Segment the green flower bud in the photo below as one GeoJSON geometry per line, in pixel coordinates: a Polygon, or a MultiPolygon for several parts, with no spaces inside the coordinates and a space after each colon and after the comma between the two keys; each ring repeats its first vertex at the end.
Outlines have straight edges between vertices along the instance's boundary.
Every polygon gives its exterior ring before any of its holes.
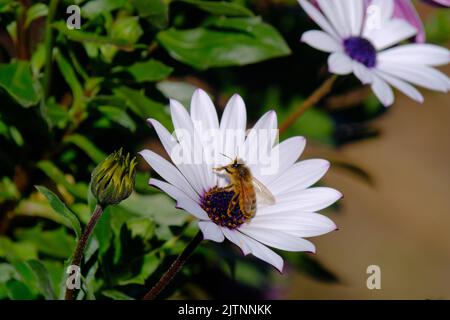
{"type": "Polygon", "coordinates": [[[107,158],[97,165],[92,174],[91,181],[91,190],[100,205],[105,206],[119,203],[130,195],[134,189],[134,186],[137,162],[135,157],[131,158],[129,152],[125,155],[122,154],[122,148],[120,150],[110,154],[107,158]]]}

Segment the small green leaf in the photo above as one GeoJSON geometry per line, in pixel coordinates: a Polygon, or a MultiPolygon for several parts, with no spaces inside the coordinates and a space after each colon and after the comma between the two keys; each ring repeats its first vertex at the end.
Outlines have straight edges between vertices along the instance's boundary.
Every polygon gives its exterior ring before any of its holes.
{"type": "Polygon", "coordinates": [[[8,297],[12,300],[32,300],[34,297],[33,293],[30,290],[24,283],[17,281],[19,280],[12,279],[6,283],[8,297]]]}
{"type": "Polygon", "coordinates": [[[65,23],[61,22],[55,22],[52,26],[69,39],[73,41],[85,43],[91,43],[99,45],[107,44],[115,46],[120,49],[125,50],[131,50],[135,47],[127,40],[121,39],[115,39],[111,37],[104,36],[98,35],[94,33],[85,32],[80,30],[72,30],[68,29],[65,23]]]}
{"type": "Polygon", "coordinates": [[[159,32],[157,36],[157,40],[168,52],[173,58],[201,70],[207,69],[213,67],[221,67],[251,64],[269,59],[288,55],[291,51],[282,37],[277,30],[270,25],[265,23],[258,17],[252,18],[230,18],[218,19],[211,23],[209,27],[202,27],[194,29],[184,30],[171,29],[159,32]]]}
{"type": "Polygon", "coordinates": [[[114,300],[136,300],[117,290],[105,290],[101,292],[104,296],[110,298],[114,300]]]}
{"type": "Polygon", "coordinates": [[[107,157],[107,154],[105,153],[93,144],[89,139],[84,136],[77,134],[72,134],[74,135],[67,136],[64,140],[64,142],[68,143],[72,143],[78,147],[86,153],[95,163],[99,163],[107,157]]]}
{"type": "Polygon", "coordinates": [[[83,16],[89,19],[92,19],[97,16],[103,14],[108,13],[114,10],[121,8],[127,4],[127,0],[92,0],[94,1],[89,1],[81,8],[81,12],[83,16]]]}
{"type": "Polygon", "coordinates": [[[10,262],[23,261],[30,259],[37,259],[37,251],[35,246],[31,243],[15,242],[11,241],[10,239],[0,235],[0,257],[5,259],[10,262]]]}
{"type": "Polygon", "coordinates": [[[52,286],[49,273],[45,266],[40,262],[37,260],[31,260],[27,262],[27,263],[34,273],[38,283],[40,291],[44,296],[46,300],[55,300],[56,298],[52,286]]]}
{"type": "Polygon", "coordinates": [[[99,105],[98,110],[102,113],[110,120],[128,129],[133,132],[136,130],[136,125],[135,123],[127,113],[126,111],[118,107],[112,106],[100,106],[99,105]]]}
{"type": "Polygon", "coordinates": [[[167,27],[169,20],[169,1],[165,0],[132,0],[133,5],[136,9],[140,17],[144,18],[151,24],[157,28],[160,29],[167,27]]]}
{"type": "Polygon", "coordinates": [[[75,246],[75,241],[74,237],[68,234],[67,229],[63,227],[53,230],[43,230],[41,225],[36,225],[35,227],[27,229],[17,229],[14,234],[19,240],[25,243],[27,242],[36,246],[38,251],[47,255],[58,258],[66,259],[71,256],[72,253],[75,246]]]}
{"type": "Polygon", "coordinates": [[[178,101],[185,106],[189,106],[190,104],[191,98],[194,92],[198,88],[188,83],[177,81],[162,81],[156,84],[156,88],[166,97],[170,99],[174,99],[178,101]]]}
{"type": "Polygon", "coordinates": [[[115,68],[118,71],[126,71],[130,73],[134,78],[138,82],[155,81],[159,81],[164,79],[168,77],[172,72],[173,68],[169,67],[161,62],[155,59],[151,59],[144,62],[138,62],[128,67],[115,68]]]}
{"type": "Polygon", "coordinates": [[[81,235],[81,227],[78,219],[73,212],[69,210],[63,202],[52,192],[48,189],[42,186],[36,186],[36,189],[44,195],[55,212],[58,213],[67,219],[75,232],[78,239],[81,235]]]}
{"type": "Polygon", "coordinates": [[[220,1],[210,1],[188,0],[178,0],[180,1],[194,5],[200,9],[215,15],[236,16],[253,16],[253,13],[248,9],[244,7],[237,3],[232,2],[220,1]]]}
{"type": "Polygon", "coordinates": [[[40,94],[38,91],[33,79],[29,62],[21,61],[15,61],[8,64],[0,64],[0,87],[4,88],[18,103],[24,107],[29,107],[38,103],[40,98],[40,94]]]}
{"type": "Polygon", "coordinates": [[[24,26],[26,28],[28,28],[31,22],[38,18],[46,16],[48,13],[48,6],[42,3],[37,3],[33,5],[27,10],[26,18],[24,26]]]}
{"type": "Polygon", "coordinates": [[[77,110],[84,106],[83,95],[83,88],[78,79],[74,70],[72,66],[64,57],[59,51],[56,51],[54,55],[60,71],[71,90],[73,95],[73,110],[77,110]]]}
{"type": "Polygon", "coordinates": [[[153,273],[158,267],[160,263],[160,260],[155,253],[150,253],[148,254],[144,255],[141,269],[137,275],[129,279],[118,280],[118,284],[121,285],[137,284],[141,285],[145,284],[146,279],[152,275],[153,273]]]}
{"type": "Polygon", "coordinates": [[[42,160],[35,165],[41,170],[51,179],[56,183],[61,185],[65,188],[74,196],[80,199],[84,199],[86,195],[87,191],[87,186],[82,183],[74,184],[68,181],[65,176],[63,172],[55,165],[51,162],[47,160],[42,160]]]}
{"type": "Polygon", "coordinates": [[[171,128],[172,126],[171,118],[166,106],[162,104],[152,100],[145,96],[143,92],[123,86],[124,87],[114,88],[114,94],[120,98],[124,99],[128,107],[137,115],[143,119],[153,118],[159,121],[167,128],[171,128]]]}

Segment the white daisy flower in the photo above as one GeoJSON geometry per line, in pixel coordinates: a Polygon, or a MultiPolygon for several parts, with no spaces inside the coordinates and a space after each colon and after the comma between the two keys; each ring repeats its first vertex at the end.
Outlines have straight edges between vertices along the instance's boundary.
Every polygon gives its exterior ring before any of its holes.
{"type": "Polygon", "coordinates": [[[298,0],[301,6],[310,17],[321,27],[323,31],[315,30],[305,32],[301,37],[302,41],[319,50],[331,53],[328,60],[329,72],[340,75],[346,75],[352,73],[364,84],[370,84],[373,92],[386,107],[394,103],[394,95],[390,86],[394,87],[416,101],[423,102],[423,96],[411,84],[438,91],[447,92],[450,88],[450,80],[446,75],[431,67],[450,63],[450,52],[445,48],[429,44],[409,44],[393,46],[416,35],[418,30],[404,20],[393,18],[394,4],[392,0],[372,0],[367,8],[364,0],[317,0],[317,4],[320,10],[308,1],[304,0],[298,0]]]}
{"type": "Polygon", "coordinates": [[[271,111],[262,116],[246,136],[246,107],[240,95],[234,95],[229,101],[223,113],[220,123],[213,103],[205,92],[199,89],[193,94],[189,113],[180,103],[174,100],[170,101],[171,116],[175,130],[174,136],[154,118],[147,121],[153,127],[172,161],[168,161],[153,151],[145,150],[139,152],[149,164],[165,181],[151,178],[149,183],[165,192],[177,201],[177,207],[183,209],[199,219],[198,225],[206,239],[222,243],[225,238],[237,245],[245,255],[251,254],[275,267],[281,272],[283,267],[283,259],[268,247],[289,251],[300,251],[315,252],[314,244],[302,238],[321,235],[336,230],[336,225],[328,218],[316,212],[329,206],[342,197],[341,193],[333,189],[325,187],[311,187],[326,173],[330,166],[329,161],[318,159],[297,161],[305,146],[305,139],[301,137],[293,137],[276,145],[277,121],[276,113],[271,111]],[[240,209],[239,205],[227,213],[228,206],[234,194],[233,190],[223,188],[229,183],[228,176],[218,174],[213,168],[229,164],[230,160],[220,154],[233,158],[238,158],[244,161],[254,177],[262,183],[275,198],[275,204],[268,204],[258,200],[256,212],[252,218],[246,218],[240,209]],[[266,175],[267,164],[258,158],[252,162],[252,157],[268,150],[270,165],[276,163],[276,169],[266,175]],[[213,132],[217,132],[215,143],[207,144],[204,139],[213,132]],[[259,131],[271,133],[269,139],[257,139],[259,131]],[[206,162],[207,154],[219,155],[206,162]],[[193,158],[203,160],[192,163],[184,160],[193,158]]]}

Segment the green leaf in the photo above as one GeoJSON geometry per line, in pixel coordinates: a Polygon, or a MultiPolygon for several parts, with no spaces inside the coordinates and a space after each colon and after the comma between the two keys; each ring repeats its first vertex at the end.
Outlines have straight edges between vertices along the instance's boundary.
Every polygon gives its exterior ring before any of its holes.
{"type": "Polygon", "coordinates": [[[49,273],[45,266],[40,262],[37,260],[31,260],[27,262],[27,263],[34,273],[38,283],[40,291],[44,296],[46,300],[55,300],[56,298],[51,282],[49,273]]]}
{"type": "Polygon", "coordinates": [[[63,56],[57,49],[54,55],[60,71],[71,90],[73,95],[73,110],[77,110],[82,107],[86,104],[84,103],[83,99],[84,91],[82,86],[80,83],[72,66],[63,56]]]}
{"type": "Polygon", "coordinates": [[[140,237],[143,241],[149,240],[154,236],[155,230],[155,226],[154,222],[150,219],[146,218],[135,218],[131,219],[126,222],[127,226],[127,228],[131,231],[131,235],[133,238],[138,237],[140,237]]]}
{"type": "Polygon", "coordinates": [[[21,146],[23,146],[24,142],[23,137],[19,130],[14,126],[10,126],[9,129],[10,136],[13,141],[20,147],[21,146]]]}
{"type": "Polygon", "coordinates": [[[33,5],[27,10],[25,23],[23,27],[28,28],[31,22],[38,18],[46,16],[48,13],[48,6],[42,3],[37,3],[33,5]]]}
{"type": "Polygon", "coordinates": [[[277,57],[288,55],[291,51],[284,40],[275,28],[265,23],[258,17],[252,18],[233,18],[217,19],[208,27],[202,27],[194,29],[186,30],[169,29],[169,30],[158,32],[157,39],[173,58],[201,70],[207,69],[213,67],[220,67],[242,65],[254,63],[277,57]]]}
{"type": "Polygon", "coordinates": [[[70,120],[70,116],[68,111],[55,101],[55,97],[51,96],[47,101],[46,108],[46,116],[48,120],[50,126],[53,127],[55,126],[61,129],[65,128],[67,124],[70,120]]]}
{"type": "Polygon", "coordinates": [[[136,125],[135,123],[127,113],[126,111],[118,107],[112,106],[99,106],[98,109],[101,113],[106,116],[106,118],[128,129],[133,132],[136,130],[136,125]]]}
{"type": "Polygon", "coordinates": [[[154,59],[149,60],[144,62],[138,62],[128,67],[117,68],[114,70],[121,71],[126,71],[130,73],[134,78],[138,82],[155,81],[159,81],[164,79],[168,77],[172,73],[173,69],[159,61],[154,59]]]}
{"type": "Polygon", "coordinates": [[[156,86],[159,91],[164,94],[164,96],[170,99],[174,99],[178,101],[185,106],[189,106],[190,104],[191,98],[194,92],[198,88],[188,83],[176,81],[161,81],[156,86]]]}
{"type": "Polygon", "coordinates": [[[30,259],[37,259],[37,249],[32,243],[14,242],[7,238],[0,235],[0,257],[5,259],[10,262],[22,261],[30,259]]]}
{"type": "Polygon", "coordinates": [[[160,260],[155,253],[148,253],[150,254],[146,254],[143,258],[142,266],[138,274],[132,278],[128,279],[119,280],[117,284],[122,285],[136,284],[141,285],[145,284],[146,279],[149,278],[158,267],[160,263],[160,260]]]}
{"type": "Polygon", "coordinates": [[[35,165],[41,170],[51,179],[56,183],[62,185],[69,192],[74,196],[80,199],[84,199],[86,195],[87,191],[87,186],[82,183],[74,184],[68,181],[65,176],[63,172],[51,162],[47,160],[42,160],[35,165]]]}
{"type": "Polygon", "coordinates": [[[121,8],[127,4],[127,0],[92,0],[94,1],[89,1],[84,5],[82,6],[81,10],[82,16],[91,19],[99,15],[107,13],[121,8]]]}
{"type": "Polygon", "coordinates": [[[29,62],[21,61],[15,61],[8,64],[0,64],[0,86],[8,92],[18,103],[24,107],[29,107],[38,103],[40,98],[40,94],[38,91],[33,79],[29,62]]]}
{"type": "Polygon", "coordinates": [[[157,28],[160,29],[167,27],[169,20],[169,7],[168,9],[169,1],[167,0],[132,0],[132,4],[136,9],[140,17],[144,18],[151,24],[157,28]]]}
{"type": "Polygon", "coordinates": [[[81,227],[78,219],[73,212],[69,210],[66,206],[53,192],[46,188],[42,186],[36,186],[36,189],[44,195],[55,212],[60,214],[62,216],[69,222],[76,234],[77,238],[80,238],[81,234],[81,227]]]}
{"type": "Polygon", "coordinates": [[[155,221],[155,223],[159,225],[176,226],[182,226],[187,221],[188,215],[186,212],[175,208],[175,203],[167,196],[162,194],[148,195],[139,195],[134,193],[126,200],[122,202],[119,206],[138,216],[150,218],[155,221]]]}
{"type": "Polygon", "coordinates": [[[69,143],[71,143],[75,145],[85,152],[95,163],[98,163],[104,160],[107,156],[107,154],[105,153],[93,144],[89,139],[84,136],[77,134],[72,134],[74,135],[67,136],[64,140],[64,142],[69,143]]]}
{"type": "Polygon", "coordinates": [[[30,290],[26,285],[21,282],[17,281],[19,280],[12,279],[6,283],[8,297],[12,300],[32,300],[34,297],[33,293],[30,290]]]}
{"type": "Polygon", "coordinates": [[[14,266],[8,263],[0,263],[0,283],[5,283],[11,279],[20,279],[20,276],[16,269],[15,270],[14,266]]]}
{"type": "Polygon", "coordinates": [[[180,1],[194,5],[200,9],[215,15],[236,16],[253,16],[253,13],[248,9],[244,7],[237,3],[222,1],[210,1],[188,0],[178,0],[180,1]]]}
{"type": "Polygon", "coordinates": [[[15,231],[15,235],[21,242],[33,244],[38,250],[38,251],[47,255],[58,258],[65,259],[69,258],[71,255],[75,246],[75,239],[67,233],[66,229],[63,227],[53,230],[42,230],[42,225],[38,225],[29,229],[18,229],[15,231]]]}
{"type": "Polygon", "coordinates": [[[80,30],[69,30],[64,22],[57,22],[51,25],[63,35],[66,36],[70,40],[85,43],[91,43],[99,45],[107,44],[115,46],[120,49],[125,50],[131,50],[135,47],[127,40],[121,39],[115,39],[111,37],[98,35],[94,33],[85,32],[80,30]]]}
{"type": "Polygon", "coordinates": [[[167,128],[171,128],[172,126],[171,118],[166,106],[150,99],[141,91],[133,89],[124,86],[122,87],[116,88],[113,90],[115,95],[125,100],[128,107],[137,115],[142,119],[153,118],[159,121],[167,128]]]}
{"type": "Polygon", "coordinates": [[[117,290],[105,290],[101,292],[104,296],[110,298],[114,300],[135,300],[135,299],[117,290]]]}

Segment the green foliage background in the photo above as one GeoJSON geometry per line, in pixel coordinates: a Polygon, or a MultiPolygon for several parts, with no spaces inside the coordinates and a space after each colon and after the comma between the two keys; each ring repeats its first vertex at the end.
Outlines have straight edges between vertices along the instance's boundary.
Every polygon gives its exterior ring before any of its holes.
{"type": "MultiPolygon", "coordinates": [[[[170,117],[167,108],[168,98],[178,99],[187,107],[194,88],[201,87],[208,91],[220,109],[234,92],[241,94],[246,102],[251,122],[270,107],[277,110],[280,121],[327,76],[324,55],[299,43],[301,33],[314,25],[301,11],[296,1],[246,0],[227,1],[169,0],[18,1],[0,0],[0,299],[59,299],[63,293],[66,266],[83,226],[87,223],[95,203],[88,186],[92,169],[108,154],[121,147],[133,154],[145,147],[158,148],[153,131],[146,126],[145,119],[152,117],[171,129],[170,117]],[[69,15],[66,10],[72,3],[81,7],[81,30],[71,30],[65,25],[69,15]]],[[[136,192],[120,205],[109,207],[99,222],[85,256],[83,271],[83,284],[78,299],[138,299],[147,291],[196,232],[196,223],[185,213],[175,209],[173,201],[147,185],[150,174],[148,166],[141,162],[136,183],[136,192]]],[[[206,243],[199,247],[187,266],[164,293],[162,297],[213,298],[228,297],[265,298],[278,296],[277,288],[285,281],[268,266],[252,258],[242,256],[235,246],[206,243]]],[[[319,144],[334,147],[357,140],[377,136],[370,121],[386,112],[353,78],[338,81],[332,97],[307,113],[284,136],[303,135],[319,144]],[[344,99],[349,92],[357,96],[349,101],[344,99]]],[[[320,281],[338,281],[337,277],[309,255],[283,253],[291,268],[306,273],[320,281]]],[[[438,42],[448,41],[448,15],[439,14],[428,26],[429,38],[438,42]]],[[[356,164],[343,162],[330,153],[329,157],[339,168],[370,182],[370,175],[356,164]]]]}

